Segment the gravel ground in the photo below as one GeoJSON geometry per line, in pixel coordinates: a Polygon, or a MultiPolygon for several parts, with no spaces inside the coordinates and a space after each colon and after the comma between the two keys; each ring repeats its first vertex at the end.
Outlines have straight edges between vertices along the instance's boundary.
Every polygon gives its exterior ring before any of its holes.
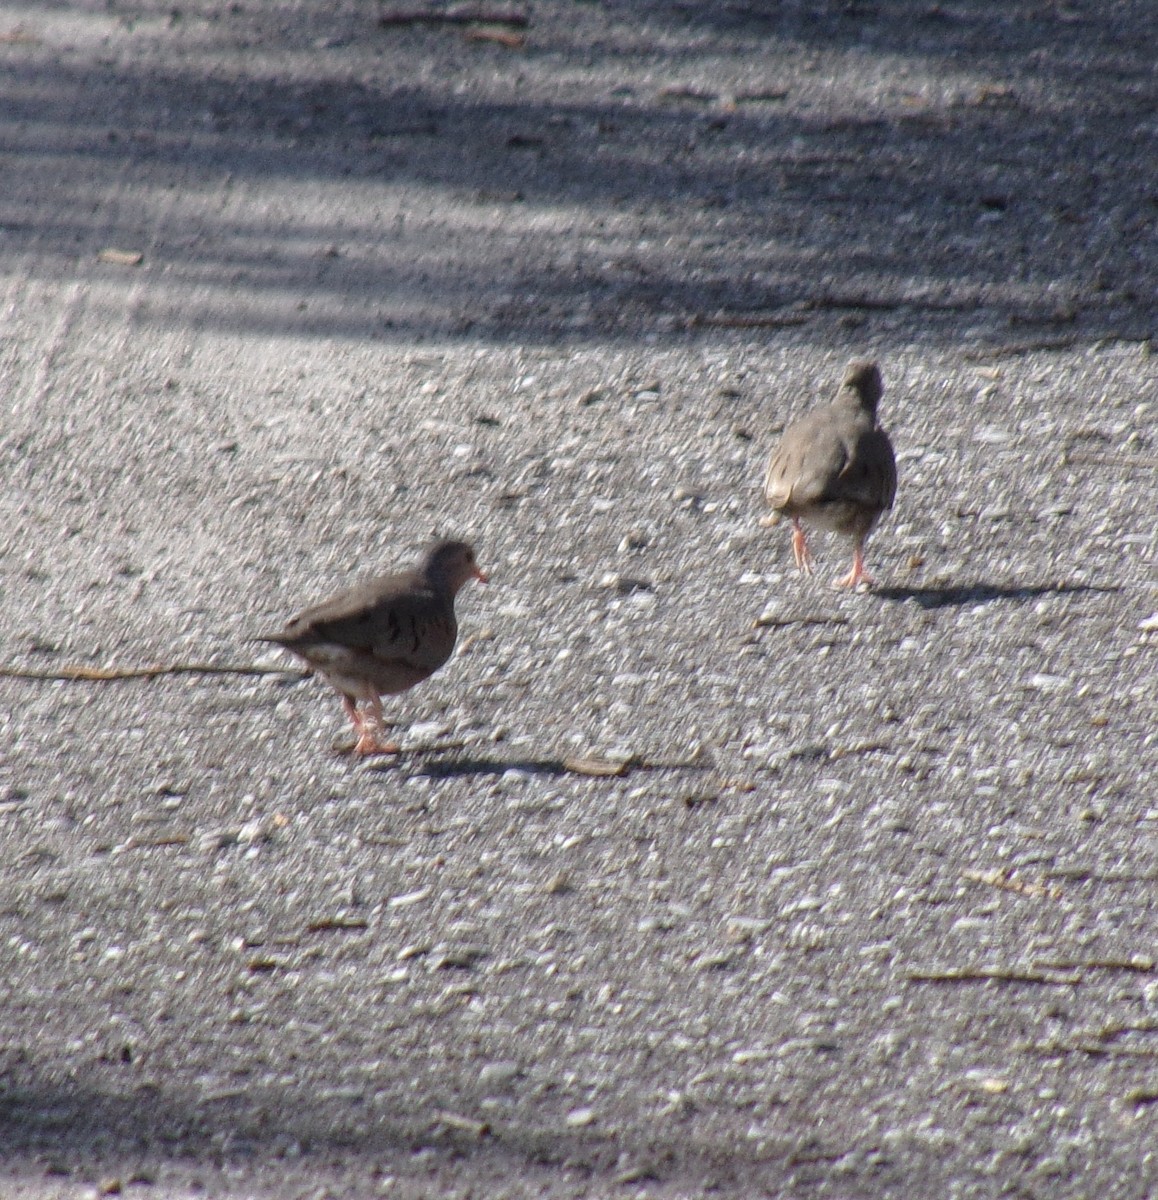
{"type": "Polygon", "coordinates": [[[0,7],[2,385],[0,586],[0,1191],[21,1200],[95,1195],[271,1197],[1150,1197],[1158,1190],[1158,686],[1158,385],[1150,351],[1158,310],[1158,89],[1152,5],[1132,2],[532,3],[518,25],[379,24],[396,5],[108,2],[0,7]],[[334,695],[249,637],[352,580],[406,562],[432,532],[470,535],[493,582],[460,595],[461,652],[438,676],[390,706],[404,757],[352,763],[334,695]],[[760,527],[762,467],[783,423],[832,392],[853,355],[877,356],[901,475],[897,507],[869,544],[873,593],[834,593],[848,547],[820,537],[817,577],[794,573],[786,530],[760,527]],[[29,677],[154,664],[213,670],[108,681],[29,677]]]}

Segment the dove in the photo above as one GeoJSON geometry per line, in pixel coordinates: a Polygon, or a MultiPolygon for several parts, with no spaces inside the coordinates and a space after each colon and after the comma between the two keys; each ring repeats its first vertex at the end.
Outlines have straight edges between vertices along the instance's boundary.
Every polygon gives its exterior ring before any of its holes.
{"type": "Polygon", "coordinates": [[[450,658],[458,635],[453,601],[463,585],[473,578],[485,583],[489,580],[478,565],[473,547],[464,541],[446,540],[430,545],[415,568],[373,579],[334,596],[294,616],[280,632],[263,635],[258,640],[276,643],[303,660],[338,692],[356,733],[355,754],[399,753],[399,746],[382,740],[383,722],[382,696],[402,693],[429,677],[450,658]]]}
{"type": "Polygon", "coordinates": [[[792,550],[797,567],[806,574],[812,574],[812,557],[806,540],[805,523],[854,538],[853,566],[848,574],[837,581],[837,586],[853,587],[874,582],[864,564],[864,544],[883,512],[892,507],[897,487],[896,462],[890,439],[877,420],[877,408],[883,391],[880,371],[875,361],[857,360],[849,364],[835,400],[788,424],[769,462],[764,485],[765,498],[775,511],[771,524],[782,515],[793,521],[792,550]]]}

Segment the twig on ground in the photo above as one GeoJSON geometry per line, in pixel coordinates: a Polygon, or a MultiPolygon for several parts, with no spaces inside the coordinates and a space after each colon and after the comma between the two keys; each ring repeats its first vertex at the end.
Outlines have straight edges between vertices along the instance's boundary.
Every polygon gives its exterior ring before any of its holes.
{"type": "Polygon", "coordinates": [[[1069,970],[1112,970],[1131,971],[1141,973],[1151,973],[1158,969],[1158,961],[1140,956],[1134,956],[1128,959],[1050,960],[1035,961],[1033,965],[1035,969],[1068,971],[1069,970]]]}
{"type": "Polygon", "coordinates": [[[829,753],[829,759],[834,761],[851,756],[892,750],[892,744],[884,741],[865,741],[844,746],[834,746],[829,753]]]}
{"type": "Polygon", "coordinates": [[[1066,336],[1013,342],[997,346],[965,351],[963,357],[968,361],[981,361],[1010,356],[1016,356],[1037,351],[1061,350],[1071,348],[1077,341],[1076,336],[1066,336]]]}
{"type": "Polygon", "coordinates": [[[752,628],[780,628],[795,625],[848,625],[848,617],[832,614],[812,614],[786,615],[773,613],[771,614],[762,614],[755,619],[752,628]]]}
{"type": "Polygon", "coordinates": [[[478,28],[469,30],[465,33],[466,40],[473,42],[483,42],[497,44],[512,50],[525,48],[526,38],[524,34],[500,28],[478,28]]]}
{"type": "Polygon", "coordinates": [[[1016,1047],[1021,1053],[1032,1053],[1048,1057],[1058,1057],[1070,1054],[1080,1053],[1095,1057],[1120,1058],[1158,1058],[1158,1047],[1132,1046],[1116,1046],[1079,1038],[1067,1041],[1028,1042],[1016,1047]]]}
{"type": "Polygon", "coordinates": [[[941,970],[913,970],[906,973],[906,978],[912,982],[946,983],[967,982],[982,982],[991,980],[1061,986],[1076,986],[1082,982],[1082,975],[1051,973],[1043,970],[993,967],[964,967],[941,970]]]}
{"type": "Polygon", "coordinates": [[[626,775],[629,765],[629,761],[609,761],[590,758],[574,758],[570,757],[563,760],[562,764],[563,770],[570,773],[599,778],[606,777],[620,777],[626,775]]]}
{"type": "Polygon", "coordinates": [[[456,5],[444,10],[422,9],[403,9],[385,12],[378,17],[379,26],[386,27],[416,24],[443,25],[464,25],[475,24],[505,26],[519,29],[526,28],[529,23],[529,15],[524,11],[512,9],[493,9],[471,5],[456,5]]]}
{"type": "Polygon", "coordinates": [[[64,666],[49,670],[4,666],[0,665],[0,677],[30,680],[78,682],[100,682],[139,679],[152,679],[160,676],[189,674],[258,676],[273,675],[287,675],[307,678],[310,672],[286,668],[251,665],[226,665],[181,662],[140,667],[101,667],[82,665],[64,666]]]}
{"type": "Polygon", "coordinates": [[[186,834],[173,834],[150,838],[140,838],[132,837],[115,849],[120,852],[139,849],[161,848],[188,845],[192,838],[186,834]]]}
{"type": "Polygon", "coordinates": [[[974,882],[985,884],[992,887],[1023,895],[1059,899],[1063,894],[1061,888],[1038,883],[1025,882],[1014,878],[1002,870],[982,871],[966,869],[961,872],[962,878],[974,882]]]}
{"type": "Polygon", "coordinates": [[[1116,468],[1153,470],[1158,468],[1158,457],[1143,455],[1124,454],[1118,455],[1101,453],[1094,451],[1074,451],[1067,446],[1062,455],[1062,465],[1090,465],[1107,466],[1116,468]]]}
{"type": "Polygon", "coordinates": [[[635,756],[622,760],[608,760],[589,757],[568,757],[563,759],[560,765],[565,772],[597,778],[622,777],[633,771],[686,770],[707,770],[712,765],[698,754],[693,754],[689,759],[646,758],[635,756]]]}
{"type": "Polygon", "coordinates": [[[693,313],[686,319],[687,328],[708,327],[747,329],[777,328],[795,326],[807,323],[810,318],[808,313],[797,310],[779,313],[747,314],[720,312],[709,314],[693,313]]]}
{"type": "Polygon", "coordinates": [[[933,311],[959,311],[976,309],[979,305],[975,297],[953,298],[942,298],[930,296],[880,296],[852,293],[830,293],[803,299],[800,304],[801,308],[809,310],[846,309],[869,311],[892,311],[904,308],[914,308],[933,311]]]}
{"type": "Polygon", "coordinates": [[[368,921],[362,918],[324,917],[310,921],[305,927],[308,933],[334,932],[362,932],[368,928],[368,921]]]}

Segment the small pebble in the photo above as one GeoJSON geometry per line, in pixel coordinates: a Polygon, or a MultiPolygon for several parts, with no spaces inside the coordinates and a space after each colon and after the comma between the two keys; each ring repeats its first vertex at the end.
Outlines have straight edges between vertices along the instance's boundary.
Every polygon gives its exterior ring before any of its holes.
{"type": "Polygon", "coordinates": [[[721,971],[729,969],[732,965],[734,957],[732,953],[725,951],[704,954],[696,964],[701,971],[721,971]]]}
{"type": "Polygon", "coordinates": [[[237,844],[241,838],[238,830],[218,830],[205,833],[200,840],[200,848],[207,853],[213,853],[237,844]]]}
{"type": "Polygon", "coordinates": [[[744,942],[762,933],[768,928],[769,922],[765,920],[740,916],[728,917],[726,924],[729,941],[744,942]]]}
{"type": "Polygon", "coordinates": [[[999,445],[1007,443],[1013,440],[1013,435],[1008,431],[996,426],[983,426],[978,428],[974,434],[974,440],[983,444],[994,445],[999,445]]]}
{"type": "Polygon", "coordinates": [[[428,964],[430,971],[444,969],[471,969],[481,960],[487,957],[489,952],[485,947],[467,944],[455,946],[436,946],[431,952],[428,964]]]}
{"type": "Polygon", "coordinates": [[[449,732],[449,727],[441,722],[433,721],[419,722],[411,725],[407,733],[407,740],[414,742],[430,742],[449,732]]]}
{"type": "Polygon", "coordinates": [[[516,1078],[519,1074],[521,1069],[518,1063],[511,1061],[497,1061],[485,1064],[479,1072],[479,1083],[485,1086],[495,1086],[508,1083],[516,1078]]]}
{"type": "Polygon", "coordinates": [[[437,1114],[440,1121],[448,1128],[466,1133],[479,1138],[485,1137],[491,1130],[488,1124],[463,1115],[443,1110],[437,1114]]]}
{"type": "Polygon", "coordinates": [[[236,838],[237,842],[248,845],[257,844],[268,840],[272,832],[267,822],[261,818],[256,818],[242,825],[237,832],[236,838]]]}
{"type": "Polygon", "coordinates": [[[1069,686],[1071,682],[1070,678],[1044,673],[1035,673],[1028,678],[1027,684],[1030,688],[1043,691],[1059,691],[1069,686]]]}

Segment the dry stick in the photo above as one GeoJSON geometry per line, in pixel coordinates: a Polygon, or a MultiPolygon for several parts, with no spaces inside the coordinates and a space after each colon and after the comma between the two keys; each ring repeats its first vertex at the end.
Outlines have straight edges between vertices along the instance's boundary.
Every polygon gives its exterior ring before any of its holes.
{"type": "Polygon", "coordinates": [[[701,326],[742,329],[777,328],[806,324],[811,319],[808,313],[796,311],[782,314],[730,314],[726,313],[706,314],[693,314],[687,318],[686,324],[690,329],[701,326]]]}
{"type": "Polygon", "coordinates": [[[836,746],[829,751],[829,759],[834,761],[850,756],[892,750],[892,743],[884,741],[866,741],[846,746],[836,746]]]}
{"type": "Polygon", "coordinates": [[[804,324],[810,319],[810,314],[824,309],[849,309],[869,311],[892,311],[907,307],[918,307],[929,310],[954,312],[974,309],[978,304],[972,300],[945,300],[934,298],[902,298],[831,294],[805,298],[786,311],[766,314],[729,313],[723,310],[713,314],[693,314],[686,323],[691,327],[708,326],[731,328],[774,328],[804,324]]]}
{"type": "Polygon", "coordinates": [[[193,674],[258,676],[269,675],[287,675],[307,678],[309,672],[273,667],[203,664],[205,663],[170,663],[143,667],[109,668],[80,665],[60,667],[54,670],[37,670],[0,665],[0,677],[31,680],[80,682],[97,682],[139,679],[151,679],[165,675],[193,674]]]}
{"type": "Polygon", "coordinates": [[[480,1121],[445,1110],[438,1110],[436,1116],[439,1122],[450,1129],[464,1132],[478,1138],[486,1137],[490,1132],[490,1126],[485,1122],[480,1121]]]}
{"type": "Polygon", "coordinates": [[[349,931],[358,932],[365,931],[368,927],[368,921],[361,918],[323,917],[309,922],[306,927],[307,931],[311,933],[332,932],[345,932],[349,931]]]}
{"type": "Polygon", "coordinates": [[[1105,1055],[1116,1054],[1143,1054],[1147,1056],[1158,1055],[1158,1048],[1115,1045],[1113,1040],[1125,1034],[1142,1034],[1153,1033],[1158,1027],[1158,1023],[1149,1019],[1138,1022],[1124,1022],[1114,1023],[1099,1030],[1080,1030],[1064,1041],[1056,1039],[1044,1042],[1029,1042],[1017,1046],[1020,1051],[1053,1054],[1080,1052],[1105,1055]]]}
{"type": "Polygon", "coordinates": [[[1129,959],[1053,960],[1042,960],[1034,963],[1035,969],[1050,970],[1119,970],[1146,973],[1154,972],[1158,964],[1155,959],[1136,956],[1129,959]]]}
{"type": "Polygon", "coordinates": [[[1097,465],[1128,469],[1158,469],[1158,457],[1139,455],[1119,455],[1103,454],[1091,451],[1073,451],[1068,448],[1063,452],[1062,465],[1076,464],[1081,465],[1097,465]]]}
{"type": "Polygon", "coordinates": [[[908,971],[905,978],[913,982],[971,982],[993,980],[1063,986],[1075,986],[1082,982],[1081,975],[1063,975],[1049,974],[1043,971],[980,967],[967,967],[936,971],[908,971]]]}
{"type": "Polygon", "coordinates": [[[818,614],[784,615],[776,614],[760,615],[754,620],[752,628],[777,628],[786,627],[797,624],[806,625],[843,625],[848,624],[848,618],[838,615],[818,614]]]}
{"type": "Polygon", "coordinates": [[[1045,875],[1052,878],[1062,878],[1100,884],[1129,883],[1158,883],[1158,872],[1150,872],[1138,874],[1125,872],[1096,873],[1091,870],[1080,868],[1076,870],[1046,870],[1045,875]]]}
{"type": "Polygon", "coordinates": [[[620,777],[626,775],[628,771],[628,761],[613,762],[602,760],[583,758],[565,758],[562,763],[563,770],[570,773],[593,777],[620,777]]]}
{"type": "Polygon", "coordinates": [[[522,49],[526,44],[526,37],[522,34],[500,29],[483,29],[469,30],[465,35],[468,41],[475,42],[485,42],[497,44],[509,49],[522,49]]]}
{"type": "Polygon", "coordinates": [[[131,837],[117,849],[123,852],[138,849],[162,848],[166,847],[187,845],[191,840],[190,835],[180,834],[175,834],[149,839],[137,839],[131,837]]]}
{"type": "Polygon", "coordinates": [[[903,308],[917,308],[925,310],[943,312],[971,311],[980,307],[980,302],[974,298],[904,297],[875,296],[852,293],[829,293],[803,299],[800,303],[802,308],[811,310],[834,309],[849,309],[871,311],[892,311],[903,308]]]}
{"type": "Polygon", "coordinates": [[[597,778],[607,778],[622,777],[636,770],[709,770],[712,766],[698,755],[687,759],[675,759],[632,757],[625,760],[608,760],[585,757],[568,757],[563,759],[560,765],[565,772],[597,778]]]}
{"type": "Polygon", "coordinates": [[[998,870],[990,871],[980,871],[972,869],[965,869],[960,873],[963,879],[1019,894],[1057,899],[1063,894],[1061,889],[1043,884],[1026,882],[1015,879],[998,870]]]}
{"type": "Polygon", "coordinates": [[[998,346],[965,351],[963,357],[968,361],[981,361],[1008,356],[1014,356],[1044,350],[1058,350],[1071,348],[1077,341],[1076,335],[1066,337],[1046,338],[1009,343],[998,346]]]}
{"type": "Polygon", "coordinates": [[[1068,1054],[1081,1053],[1092,1056],[1111,1058],[1158,1058],[1158,1047],[1124,1047],[1085,1041],[1075,1041],[1070,1043],[1030,1043],[1018,1048],[1023,1052],[1037,1053],[1046,1057],[1054,1057],[1068,1054]]]}
{"type": "Polygon", "coordinates": [[[475,24],[507,25],[517,28],[525,28],[529,23],[529,16],[524,12],[513,10],[492,10],[467,6],[460,6],[442,11],[422,9],[401,10],[382,14],[378,19],[378,25],[385,27],[412,24],[452,24],[456,25],[475,24]]]}

